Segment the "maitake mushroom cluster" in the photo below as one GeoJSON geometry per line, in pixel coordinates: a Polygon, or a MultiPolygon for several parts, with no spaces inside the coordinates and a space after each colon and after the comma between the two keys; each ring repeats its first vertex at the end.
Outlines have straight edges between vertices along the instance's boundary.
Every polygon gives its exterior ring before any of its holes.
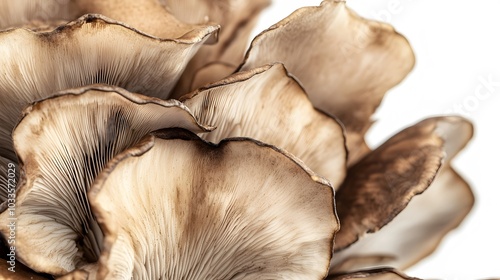
{"type": "Polygon", "coordinates": [[[4,279],[44,279],[54,277],[66,279],[304,279],[412,279],[401,272],[432,252],[447,233],[461,223],[475,202],[469,186],[450,166],[451,159],[466,145],[472,134],[472,124],[459,117],[434,117],[402,130],[373,151],[365,144],[364,136],[371,124],[371,117],[385,94],[411,71],[415,57],[406,39],[387,24],[362,19],[347,7],[344,1],[326,0],[318,7],[303,7],[257,36],[245,54],[248,36],[267,0],[0,0],[0,231],[4,240],[0,276],[4,279]]]}

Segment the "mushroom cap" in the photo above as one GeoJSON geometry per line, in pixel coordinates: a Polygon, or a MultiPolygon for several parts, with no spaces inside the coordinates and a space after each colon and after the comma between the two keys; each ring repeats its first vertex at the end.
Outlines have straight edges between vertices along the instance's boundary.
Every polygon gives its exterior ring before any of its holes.
{"type": "MultiPolygon", "coordinates": [[[[17,227],[22,229],[16,233],[16,247],[18,259],[36,271],[59,276],[67,273],[84,264],[97,260],[102,249],[102,233],[91,212],[87,196],[87,192],[96,176],[109,160],[122,151],[135,144],[146,134],[155,130],[171,127],[180,127],[199,132],[209,129],[198,124],[187,108],[181,103],[175,100],[167,101],[131,93],[115,87],[99,86],[92,86],[62,92],[58,95],[36,103],[27,108],[21,121],[13,132],[14,143],[22,171],[17,193],[16,207],[17,227]]],[[[8,234],[9,211],[4,211],[0,216],[0,231],[4,236],[8,234]]],[[[4,202],[3,211],[7,207],[4,202]]]]}
{"type": "Polygon", "coordinates": [[[221,81],[206,86],[181,98],[184,103],[190,109],[200,122],[217,127],[213,132],[199,135],[202,139],[218,144],[222,139],[233,137],[249,137],[279,147],[291,153],[302,160],[310,168],[315,172],[328,179],[334,188],[338,187],[345,177],[347,153],[345,147],[345,141],[342,126],[333,118],[315,109],[312,105],[300,84],[292,77],[288,73],[282,64],[276,64],[260,67],[252,70],[237,73],[221,81]]]}
{"type": "Polygon", "coordinates": [[[132,278],[157,279],[323,279],[327,273],[334,233],[338,230],[338,221],[335,214],[332,188],[326,181],[305,167],[291,155],[274,147],[249,139],[227,139],[215,145],[202,141],[193,134],[166,131],[144,139],[141,143],[114,158],[99,176],[90,192],[91,204],[106,237],[106,251],[102,253],[99,264],[95,268],[99,279],[128,279],[132,278]]]}
{"type": "Polygon", "coordinates": [[[299,9],[286,18],[264,31],[254,39],[246,55],[245,61],[239,69],[248,70],[268,63],[282,62],[291,74],[301,82],[315,107],[338,117],[345,126],[350,166],[369,151],[364,141],[364,135],[371,124],[371,116],[380,103],[386,91],[400,82],[414,66],[415,60],[412,50],[407,40],[387,24],[363,19],[346,7],[345,1],[325,0],[317,7],[306,7],[299,9]]]}
{"type": "Polygon", "coordinates": [[[97,279],[94,277],[96,276],[91,274],[86,271],[81,269],[79,269],[72,271],[72,272],[65,275],[57,278],[57,280],[80,280],[97,279]]]}
{"type": "MultiPolygon", "coordinates": [[[[214,29],[219,27],[215,24],[205,22],[200,25],[196,25],[190,24],[180,21],[173,15],[166,10],[158,0],[153,0],[75,0],[82,14],[91,13],[101,14],[114,19],[125,23],[135,28],[153,36],[164,38],[172,38],[192,40],[194,38],[199,37],[200,32],[205,33],[205,28],[214,29]]],[[[211,41],[215,41],[215,36],[212,36],[211,41]]]]}
{"type": "Polygon", "coordinates": [[[341,250],[347,248],[367,233],[376,232],[388,223],[404,209],[413,197],[425,191],[433,181],[439,170],[446,155],[444,141],[437,132],[435,123],[428,120],[403,130],[392,137],[378,148],[368,154],[349,169],[346,179],[341,186],[337,194],[339,215],[342,220],[343,227],[336,239],[335,250],[341,250]]]}
{"type": "Polygon", "coordinates": [[[390,266],[400,269],[406,269],[434,251],[444,236],[451,230],[459,225],[470,211],[474,202],[474,197],[469,186],[450,166],[450,161],[466,144],[472,136],[472,124],[461,117],[438,117],[425,120],[404,130],[390,139],[379,148],[362,159],[348,171],[346,180],[337,193],[338,213],[343,227],[337,235],[335,247],[337,253],[332,261],[331,272],[350,271],[371,267],[390,266]]]}
{"type": "MultiPolygon", "coordinates": [[[[16,162],[16,157],[12,148],[11,134],[23,108],[35,101],[46,98],[60,90],[98,83],[104,83],[123,87],[128,90],[166,99],[188,62],[204,41],[212,34],[217,31],[217,27],[208,27],[200,31],[197,37],[189,39],[163,39],[147,35],[123,24],[99,15],[86,15],[51,32],[46,33],[34,32],[24,29],[16,29],[0,32],[0,65],[6,65],[0,68],[0,119],[4,120],[0,124],[0,156],[16,162]]],[[[0,177],[5,178],[5,174],[0,172],[0,177]]]]}

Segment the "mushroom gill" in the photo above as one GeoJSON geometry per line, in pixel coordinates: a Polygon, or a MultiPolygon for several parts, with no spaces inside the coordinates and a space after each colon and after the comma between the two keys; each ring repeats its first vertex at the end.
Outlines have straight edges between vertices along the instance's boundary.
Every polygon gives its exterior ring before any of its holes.
{"type": "MultiPolygon", "coordinates": [[[[207,129],[199,125],[186,107],[178,101],[165,101],[127,92],[119,88],[94,86],[61,92],[56,96],[36,103],[27,108],[22,119],[13,132],[14,143],[22,171],[17,193],[16,208],[17,227],[16,244],[16,252],[18,259],[36,271],[55,275],[63,275],[87,263],[97,261],[102,249],[102,233],[91,211],[87,196],[87,192],[96,176],[109,160],[122,151],[135,144],[146,134],[157,129],[173,127],[182,127],[199,133],[207,129]]],[[[0,231],[5,237],[9,231],[8,227],[9,211],[4,211],[0,216],[0,231]]],[[[4,202],[2,211],[7,207],[4,202]]]]}
{"type": "Polygon", "coordinates": [[[90,190],[90,202],[106,237],[106,251],[102,254],[99,264],[88,268],[99,279],[324,279],[328,270],[334,233],[339,229],[334,209],[333,190],[326,180],[314,174],[292,156],[276,148],[251,139],[236,138],[223,140],[217,145],[207,143],[190,133],[167,130],[159,132],[114,158],[101,173],[90,190]]]}

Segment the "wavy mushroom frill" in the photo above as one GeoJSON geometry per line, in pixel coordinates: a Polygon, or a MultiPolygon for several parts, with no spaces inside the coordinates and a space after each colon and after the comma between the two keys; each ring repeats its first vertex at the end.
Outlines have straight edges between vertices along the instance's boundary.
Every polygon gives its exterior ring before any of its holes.
{"type": "MultiPolygon", "coordinates": [[[[27,108],[22,119],[13,132],[14,144],[22,170],[17,192],[16,209],[17,226],[16,243],[17,259],[36,271],[56,275],[63,275],[86,263],[97,261],[103,244],[102,233],[93,215],[88,202],[87,193],[95,177],[114,156],[137,143],[142,137],[152,131],[164,128],[175,127],[185,128],[196,132],[207,131],[205,127],[199,125],[186,107],[178,101],[165,101],[127,92],[120,88],[102,87],[89,87],[63,92],[56,96],[36,103],[27,108]]],[[[0,214],[0,231],[5,238],[9,233],[8,222],[9,210],[0,214]]],[[[7,208],[4,202],[2,210],[7,208]]]]}
{"type": "Polygon", "coordinates": [[[180,81],[175,90],[176,97],[183,95],[201,84],[193,79],[202,67],[223,64],[226,68],[211,67],[210,73],[205,75],[204,81],[215,81],[223,78],[235,70],[242,61],[252,29],[255,25],[261,11],[270,4],[270,0],[224,0],[220,1],[198,0],[70,0],[22,0],[16,1],[0,0],[0,29],[19,27],[26,27],[36,30],[48,30],[87,13],[100,14],[126,24],[153,36],[164,38],[186,38],[196,36],[196,33],[208,27],[213,27],[215,23],[222,27],[220,33],[207,41],[212,44],[202,46],[199,53],[194,56],[184,72],[180,81]]]}
{"type": "Polygon", "coordinates": [[[381,268],[365,270],[349,273],[341,273],[327,277],[326,280],[354,280],[358,279],[369,280],[421,280],[420,278],[416,278],[408,276],[402,272],[392,268],[381,268]]]}
{"type": "Polygon", "coordinates": [[[402,131],[373,151],[369,152],[348,170],[345,180],[343,170],[346,162],[341,131],[333,119],[313,109],[302,88],[287,73],[280,63],[237,73],[220,82],[209,85],[181,98],[201,121],[217,127],[214,131],[201,135],[205,139],[216,143],[226,137],[250,137],[282,147],[303,160],[313,170],[331,180],[338,193],[336,197],[342,227],[336,238],[335,251],[332,261],[331,274],[373,267],[388,266],[405,269],[433,251],[444,235],[461,222],[470,210],[474,200],[470,188],[449,166],[450,159],[471,139],[472,125],[460,117],[442,117],[427,119],[402,131]],[[389,236],[399,235],[397,240],[375,232],[384,227],[395,230],[389,236]],[[403,232],[412,228],[420,228],[409,234],[403,232]],[[407,220],[396,217],[401,213],[407,220]],[[445,198],[448,203],[437,203],[445,198]],[[436,220],[442,221],[436,226],[436,220]]]}
{"type": "Polygon", "coordinates": [[[452,169],[450,162],[461,149],[468,143],[473,134],[472,124],[461,117],[437,117],[424,120],[398,133],[374,151],[370,153],[349,169],[346,179],[337,193],[338,213],[343,227],[336,236],[335,255],[332,261],[331,274],[373,267],[391,266],[404,270],[416,263],[434,251],[446,234],[460,224],[471,210],[474,203],[474,197],[469,185],[452,169]]]}
{"type": "Polygon", "coordinates": [[[136,146],[119,155],[109,163],[90,190],[90,202],[106,237],[106,250],[102,253],[99,263],[86,267],[91,279],[252,279],[324,279],[327,273],[333,238],[339,226],[334,207],[333,190],[326,180],[313,173],[292,156],[274,147],[249,139],[227,139],[216,145],[206,143],[190,132],[174,130],[168,130],[155,133],[136,146]]]}
{"type": "Polygon", "coordinates": [[[239,70],[247,70],[278,61],[283,63],[289,72],[301,82],[315,107],[339,118],[346,128],[346,138],[349,151],[349,165],[353,164],[369,151],[364,141],[364,135],[372,123],[371,116],[380,103],[386,91],[400,82],[413,68],[415,60],[411,47],[406,39],[394,30],[390,25],[362,18],[347,7],[345,1],[327,0],[316,7],[305,7],[297,10],[289,16],[258,35],[253,41],[239,70]]]}
{"type": "MultiPolygon", "coordinates": [[[[11,132],[17,122],[23,108],[33,102],[50,96],[55,92],[66,89],[98,83],[103,83],[122,87],[128,90],[160,98],[167,98],[186,65],[201,45],[218,28],[212,27],[203,29],[196,38],[175,40],[152,37],[120,23],[98,15],[87,15],[49,33],[35,32],[24,29],[14,29],[0,32],[0,65],[4,65],[0,70],[0,120],[0,157],[16,163],[16,157],[12,148],[11,132]]],[[[0,177],[5,178],[5,173],[1,172],[0,177]]]]}
{"type": "Polygon", "coordinates": [[[215,143],[230,137],[249,137],[282,148],[302,160],[310,168],[330,181],[333,187],[337,188],[345,177],[347,154],[342,126],[336,119],[315,109],[307,97],[306,93],[297,81],[290,76],[282,64],[275,64],[237,73],[221,81],[206,86],[181,98],[185,105],[190,108],[199,121],[217,127],[212,133],[200,134],[203,139],[215,143]]]}
{"type": "Polygon", "coordinates": [[[329,159],[345,164],[345,154],[339,152],[342,139],[332,119],[314,110],[305,96],[303,90],[287,73],[280,63],[234,74],[225,80],[206,86],[181,99],[201,121],[217,127],[214,131],[201,135],[205,139],[216,143],[226,137],[244,136],[262,140],[284,148],[299,157],[315,171],[335,182],[342,182],[337,196],[339,215],[343,226],[336,239],[331,274],[366,268],[390,265],[400,269],[407,268],[434,250],[444,235],[461,222],[470,210],[474,200],[469,186],[450,168],[449,163],[453,157],[470,139],[473,125],[460,117],[442,117],[427,119],[397,134],[381,146],[366,155],[349,168],[345,180],[341,169],[329,159]],[[394,228],[397,233],[391,233],[387,236],[399,235],[397,243],[383,234],[375,233],[384,227],[394,228]],[[402,232],[411,228],[418,228],[422,230],[413,230],[411,235],[402,232]],[[413,216],[406,219],[396,217],[400,212],[404,217],[413,216]],[[446,199],[448,203],[439,203],[435,200],[446,199]],[[434,225],[436,220],[441,221],[439,226],[434,225]],[[364,241],[375,238],[376,242],[364,241]],[[418,211],[423,207],[426,211],[418,211]]]}

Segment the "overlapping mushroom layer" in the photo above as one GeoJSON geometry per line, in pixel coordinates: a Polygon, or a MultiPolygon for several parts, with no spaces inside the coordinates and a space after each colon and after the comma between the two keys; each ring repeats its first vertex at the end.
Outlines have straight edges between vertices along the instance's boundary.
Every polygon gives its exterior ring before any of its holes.
{"type": "Polygon", "coordinates": [[[333,190],[326,181],[305,168],[293,157],[274,147],[248,139],[223,140],[217,147],[203,142],[194,135],[182,135],[180,140],[175,132],[166,131],[146,140],[142,145],[117,156],[100,175],[91,191],[91,202],[107,237],[109,251],[104,253],[100,263],[99,279],[111,274],[116,279],[292,279],[323,279],[327,273],[334,233],[338,228],[338,222],[334,213],[333,190]]]}
{"type": "Polygon", "coordinates": [[[204,87],[186,96],[181,99],[193,112],[200,122],[212,124],[218,128],[211,133],[199,135],[204,139],[216,143],[228,137],[248,137],[283,148],[301,159],[312,169],[329,180],[336,189],[344,178],[347,154],[344,146],[345,141],[342,128],[336,119],[314,109],[303,89],[294,78],[290,77],[282,64],[275,64],[237,73],[224,80],[204,87]]]}
{"type": "MultiPolygon", "coordinates": [[[[19,120],[20,113],[24,107],[37,100],[48,97],[60,90],[98,83],[120,86],[126,89],[161,98],[167,98],[188,62],[198,49],[217,28],[209,26],[198,33],[197,37],[186,39],[163,39],[149,36],[130,27],[99,15],[87,15],[73,22],[66,24],[51,32],[45,33],[34,32],[23,29],[14,29],[0,32],[0,65],[6,65],[0,68],[0,94],[2,98],[0,105],[0,144],[0,157],[16,163],[16,157],[12,148],[11,131],[19,120]],[[117,47],[117,45],[125,45],[127,47],[117,47]]],[[[2,172],[0,176],[5,178],[6,174],[2,172]]],[[[1,188],[6,189],[2,183],[1,188]]]]}
{"type": "MultiPolygon", "coordinates": [[[[167,127],[181,127],[200,132],[207,129],[198,124],[192,115],[180,102],[160,100],[130,93],[118,88],[102,87],[89,87],[63,92],[58,96],[36,103],[25,110],[25,115],[14,131],[13,136],[17,154],[23,170],[17,192],[16,209],[17,227],[16,244],[18,258],[34,270],[61,276],[86,263],[98,260],[102,246],[102,234],[91,211],[87,197],[87,193],[93,181],[109,160],[122,151],[133,145],[149,132],[167,127]]],[[[0,231],[6,237],[9,233],[9,211],[4,211],[0,216],[0,231]]]]}
{"type": "Polygon", "coordinates": [[[335,247],[336,257],[332,262],[332,271],[350,271],[368,267],[391,266],[405,269],[414,264],[432,252],[447,233],[458,225],[470,211],[475,200],[469,186],[450,166],[450,161],[465,146],[472,136],[472,125],[465,119],[458,117],[438,117],[425,120],[400,132],[352,167],[338,193],[338,211],[343,227],[337,236],[335,247]]]}
{"type": "MultiPolygon", "coordinates": [[[[242,51],[256,16],[269,1],[143,0],[63,1],[4,1],[0,7],[0,32],[0,192],[2,202],[7,197],[7,164],[20,163],[16,204],[16,257],[32,270],[70,279],[313,279],[412,279],[399,272],[421,259],[435,248],[443,236],[463,220],[474,202],[469,186],[450,166],[451,159],[471,139],[472,125],[459,117],[432,118],[405,129],[371,152],[363,138],[371,123],[371,117],[387,90],[401,81],[414,66],[414,55],[406,39],[388,25],[363,19],[347,8],[344,1],[326,0],[318,7],[302,8],[257,36],[245,57],[242,51]],[[201,46],[215,38],[219,28],[222,24],[219,44],[201,46]],[[182,102],[159,100],[183,95],[182,102]],[[340,231],[335,206],[335,198],[342,227],[340,231]],[[365,269],[390,265],[396,268],[365,269]],[[50,33],[42,30],[61,25],[50,33]]],[[[9,234],[7,204],[1,205],[0,231],[4,237],[9,234]]]]}
{"type": "Polygon", "coordinates": [[[64,21],[70,21],[85,14],[98,14],[108,18],[112,18],[117,21],[125,23],[151,36],[162,38],[168,38],[185,40],[190,41],[195,40],[205,33],[207,28],[210,29],[216,26],[214,24],[198,25],[189,24],[181,21],[162,7],[162,3],[155,0],[107,0],[105,1],[95,0],[24,0],[16,1],[2,0],[0,12],[0,28],[3,29],[25,27],[37,30],[42,26],[49,24],[49,27],[58,27],[50,25],[64,21]]]}
{"type": "Polygon", "coordinates": [[[364,141],[364,135],[371,124],[370,117],[378,106],[387,90],[399,83],[414,66],[413,52],[407,40],[387,24],[363,19],[346,7],[345,1],[325,1],[318,7],[306,7],[298,10],[260,34],[253,40],[241,69],[246,70],[277,61],[284,63],[290,73],[301,82],[315,107],[339,118],[346,128],[350,166],[364,155],[369,150],[364,141]]]}

